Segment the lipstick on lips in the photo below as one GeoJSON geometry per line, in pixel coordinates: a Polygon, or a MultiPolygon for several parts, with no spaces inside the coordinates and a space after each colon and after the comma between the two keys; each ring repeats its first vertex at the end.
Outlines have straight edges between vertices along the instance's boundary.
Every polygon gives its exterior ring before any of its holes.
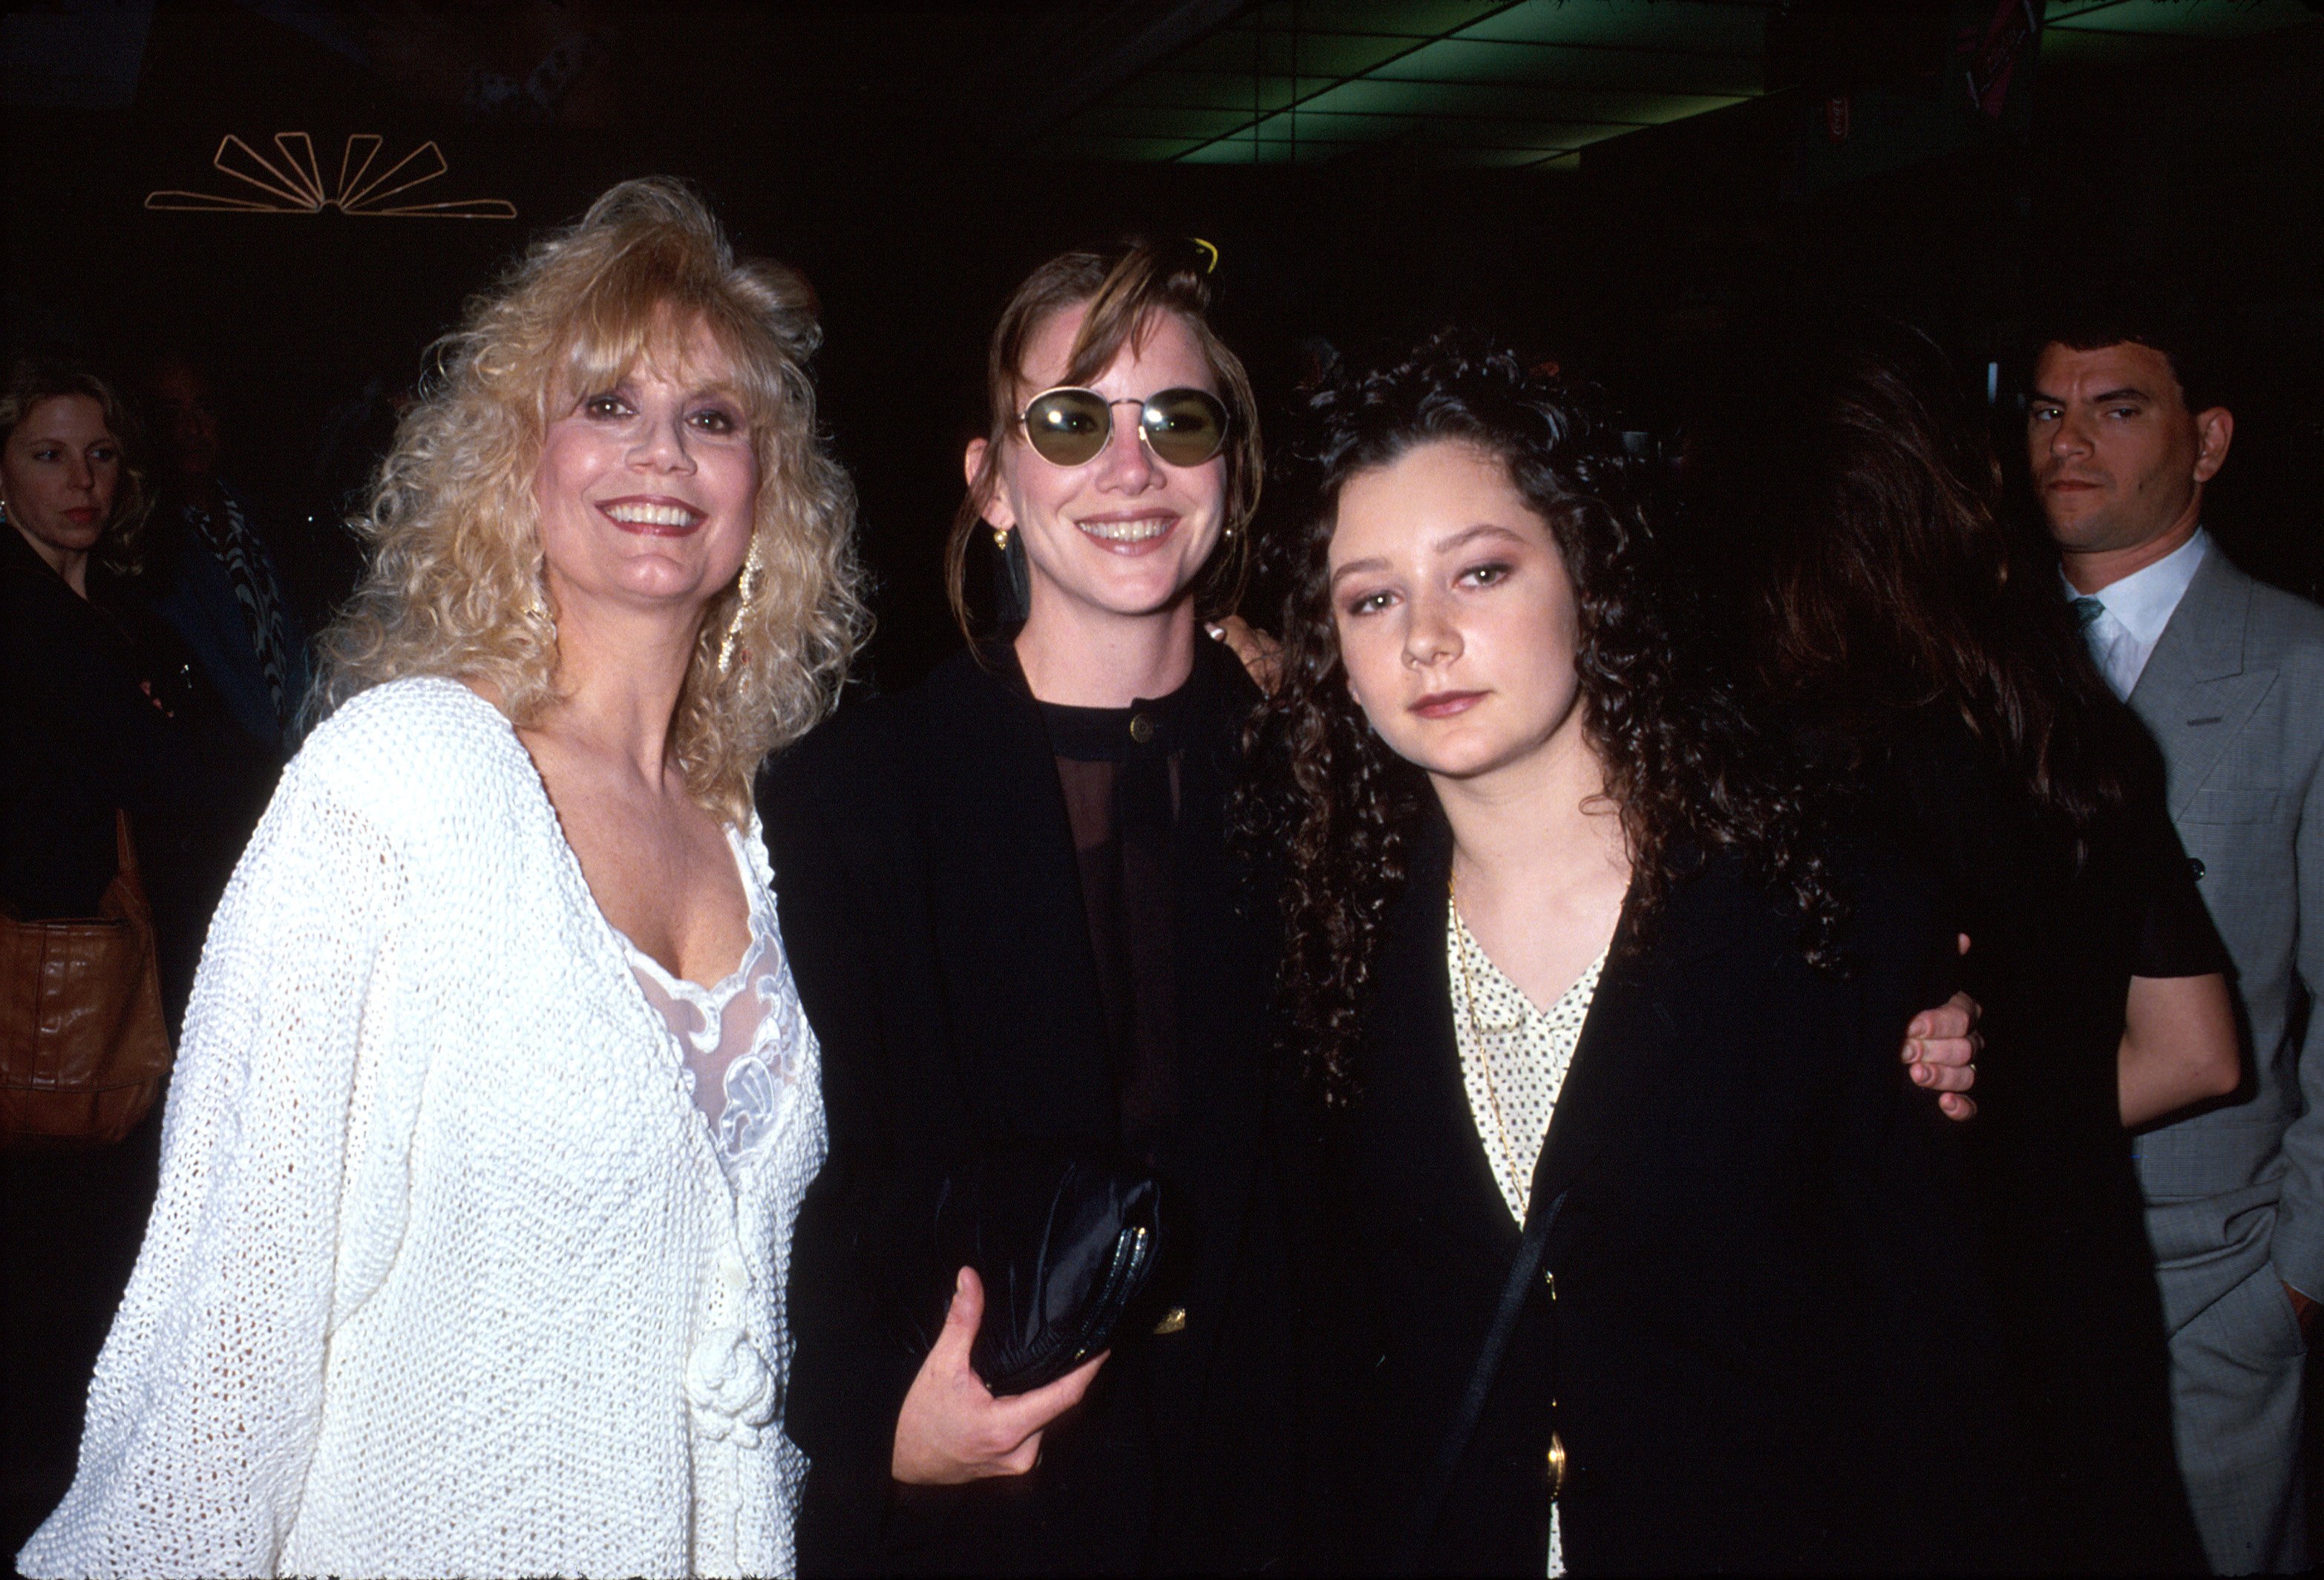
{"type": "Polygon", "coordinates": [[[1409,705],[1409,711],[1425,718],[1436,719],[1449,718],[1465,712],[1487,694],[1483,691],[1447,691],[1427,694],[1409,705]]]}
{"type": "Polygon", "coordinates": [[[98,513],[95,506],[70,507],[62,512],[66,518],[78,525],[86,525],[97,520],[98,513]]]}
{"type": "Polygon", "coordinates": [[[598,502],[596,508],[622,530],[641,536],[672,537],[688,536],[708,519],[706,511],[668,496],[628,496],[598,502]]]}

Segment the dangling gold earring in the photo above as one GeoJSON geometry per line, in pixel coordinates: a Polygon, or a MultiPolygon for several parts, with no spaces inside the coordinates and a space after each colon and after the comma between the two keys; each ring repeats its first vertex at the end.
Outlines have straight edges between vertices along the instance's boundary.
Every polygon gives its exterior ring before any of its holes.
{"type": "Polygon", "coordinates": [[[761,541],[754,536],[751,550],[738,583],[738,594],[733,611],[722,641],[718,663],[721,677],[729,672],[735,646],[747,612],[751,606],[759,579],[762,562],[761,541]]]}
{"type": "Polygon", "coordinates": [[[1004,527],[995,527],[992,531],[992,539],[995,551],[1004,554],[1007,552],[1010,528],[1004,527]]]}
{"type": "Polygon", "coordinates": [[[529,583],[526,613],[550,626],[553,634],[554,620],[545,597],[545,558],[529,583]]]}

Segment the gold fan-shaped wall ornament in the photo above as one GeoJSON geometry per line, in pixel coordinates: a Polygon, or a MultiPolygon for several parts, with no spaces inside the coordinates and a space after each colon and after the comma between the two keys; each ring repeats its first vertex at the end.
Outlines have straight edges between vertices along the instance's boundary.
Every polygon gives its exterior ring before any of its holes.
{"type": "Polygon", "coordinates": [[[152,211],[315,214],[333,207],[352,217],[512,219],[518,215],[514,205],[502,198],[478,198],[431,202],[393,201],[447,173],[448,167],[436,142],[429,140],[381,171],[373,173],[384,141],[380,135],[364,133],[347,136],[335,187],[326,188],[309,133],[302,131],[273,134],[281,162],[271,161],[235,134],[225,135],[213,160],[214,167],[263,196],[159,190],[147,194],[143,207],[152,211]]]}

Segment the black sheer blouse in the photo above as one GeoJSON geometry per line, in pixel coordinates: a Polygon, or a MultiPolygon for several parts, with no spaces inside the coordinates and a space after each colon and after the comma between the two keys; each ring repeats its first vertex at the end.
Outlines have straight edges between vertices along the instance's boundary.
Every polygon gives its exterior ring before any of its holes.
{"type": "Polygon", "coordinates": [[[911,690],[849,707],[773,764],[761,793],[787,951],[821,1044],[830,1152],[797,1220],[790,1288],[796,1351],[785,1427],[814,1462],[799,1519],[800,1566],[808,1572],[1224,1573],[1283,1567],[1306,1516],[1296,1398],[1303,1365],[1293,1241],[1311,1216],[1304,1130],[1271,1089],[1267,1004],[1275,940],[1266,882],[1230,851],[1226,825],[1241,721],[1259,697],[1230,652],[1202,641],[1185,687],[1120,711],[1047,708],[1033,698],[1006,643],[955,657],[911,690]],[[1022,1479],[899,1493],[890,1474],[895,1419],[927,1346],[922,1325],[954,1270],[928,1262],[928,1207],[962,1161],[1019,1143],[1108,1153],[1161,1179],[1171,1223],[1166,1295],[1185,1318],[1120,1346],[1079,1407],[1045,1435],[1041,1466],[1022,1479]]]}
{"type": "Polygon", "coordinates": [[[1189,681],[1167,696],[1116,709],[1038,704],[1052,747],[1076,854],[1087,925],[1098,975],[1119,1104],[1124,1156],[1152,1166],[1178,1112],[1176,932],[1177,904],[1171,846],[1180,815],[1189,681]]]}

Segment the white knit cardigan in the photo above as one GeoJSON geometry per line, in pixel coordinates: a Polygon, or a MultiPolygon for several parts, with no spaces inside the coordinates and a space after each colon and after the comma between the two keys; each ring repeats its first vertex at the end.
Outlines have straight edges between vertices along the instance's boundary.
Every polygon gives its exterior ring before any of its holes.
{"type": "Polygon", "coordinates": [[[804,1457],[779,1428],[789,1346],[783,1305],[790,1224],[825,1146],[818,1059],[808,1034],[775,1144],[730,1190],[666,1025],[645,1003],[521,742],[500,713],[456,682],[410,679],[360,694],[319,728],[290,767],[229,887],[208,937],[167,1107],[160,1193],[143,1251],[94,1377],[77,1482],[20,1559],[30,1575],[788,1574],[804,1457]]]}

